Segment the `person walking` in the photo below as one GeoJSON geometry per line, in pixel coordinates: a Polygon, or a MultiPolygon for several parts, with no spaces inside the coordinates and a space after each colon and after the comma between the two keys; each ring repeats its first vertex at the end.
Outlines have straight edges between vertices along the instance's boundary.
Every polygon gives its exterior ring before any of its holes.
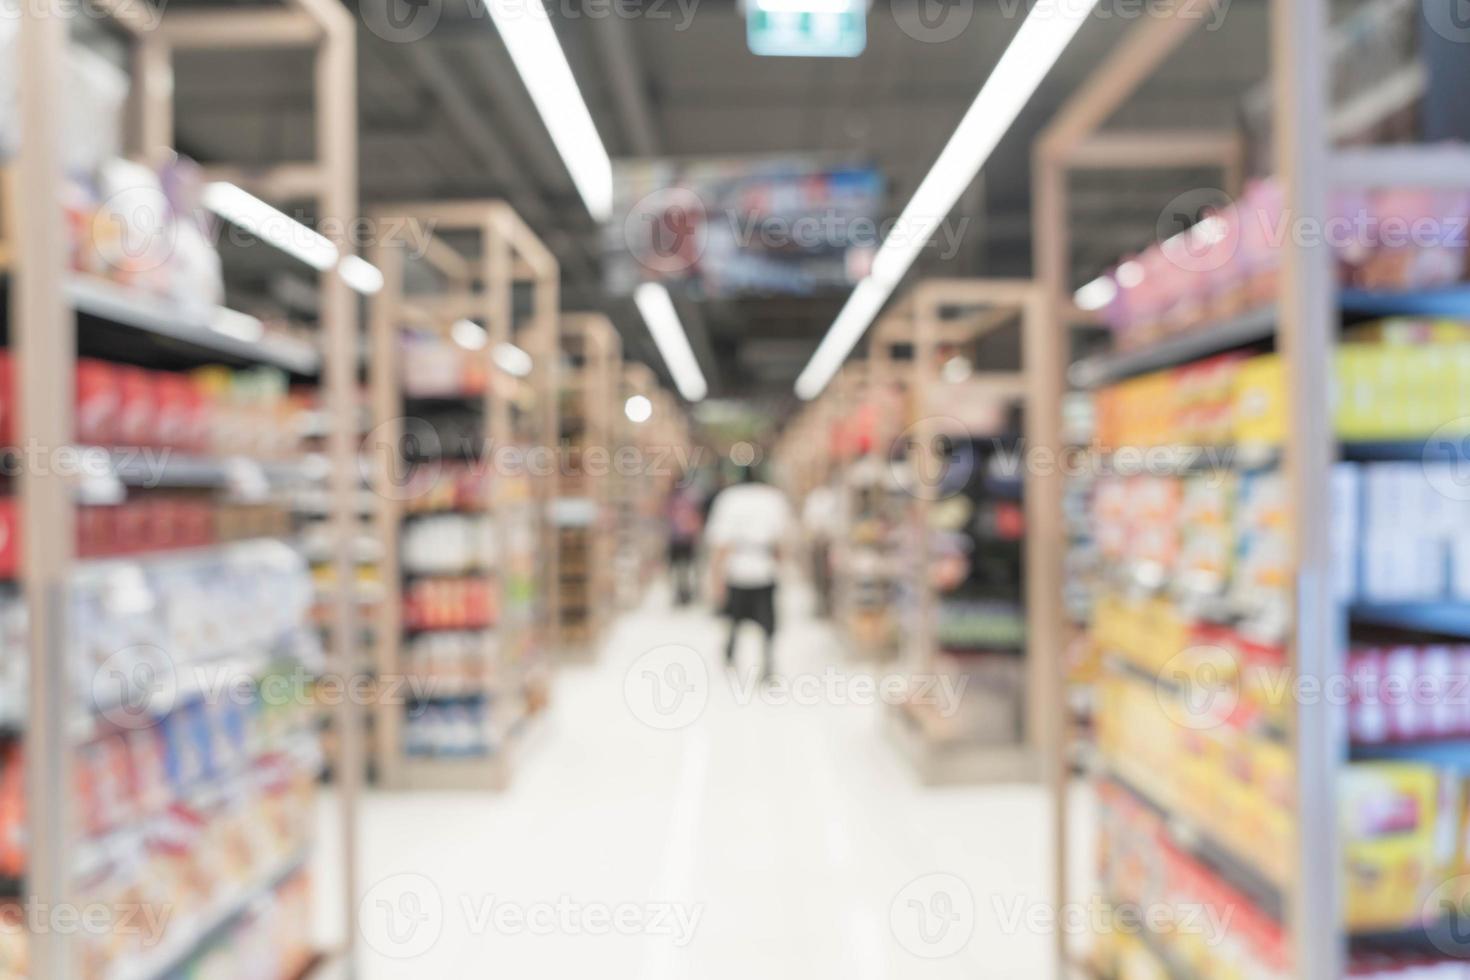
{"type": "Polygon", "coordinates": [[[763,630],[765,642],[762,678],[769,681],[774,675],[774,640],[776,629],[776,588],[782,556],[782,545],[793,534],[795,523],[786,496],[763,480],[754,466],[743,467],[739,481],[720,493],[714,501],[706,528],[706,541],[710,557],[710,576],[716,604],[723,602],[724,614],[731,621],[726,653],[727,665],[734,666],[740,625],[749,620],[763,630]]]}
{"type": "Polygon", "coordinates": [[[689,481],[674,489],[670,495],[668,519],[669,531],[669,567],[674,586],[676,606],[686,606],[692,601],[697,586],[696,547],[704,522],[704,503],[696,487],[689,481]]]}

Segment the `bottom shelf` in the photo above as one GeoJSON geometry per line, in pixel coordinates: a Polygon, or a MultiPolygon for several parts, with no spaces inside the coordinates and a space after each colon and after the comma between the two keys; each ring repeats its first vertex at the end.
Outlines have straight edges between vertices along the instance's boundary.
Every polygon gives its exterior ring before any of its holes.
{"type": "Polygon", "coordinates": [[[1041,777],[1036,754],[1023,744],[999,744],[978,739],[966,740],[940,734],[934,726],[927,725],[911,706],[899,703],[885,710],[885,728],[898,751],[910,762],[923,784],[932,786],[992,783],[1035,782],[1041,777]]]}
{"type": "Polygon", "coordinates": [[[480,791],[501,792],[509,786],[511,768],[505,750],[492,755],[456,758],[408,757],[403,760],[400,779],[402,789],[410,791],[480,791]]]}

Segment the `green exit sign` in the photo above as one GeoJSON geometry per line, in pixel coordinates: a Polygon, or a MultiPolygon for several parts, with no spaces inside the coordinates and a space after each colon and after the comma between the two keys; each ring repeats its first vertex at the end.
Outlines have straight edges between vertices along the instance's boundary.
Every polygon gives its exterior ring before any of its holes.
{"type": "Polygon", "coordinates": [[[867,0],[747,0],[747,42],[751,53],[763,56],[806,57],[857,57],[866,47],[867,0]]]}

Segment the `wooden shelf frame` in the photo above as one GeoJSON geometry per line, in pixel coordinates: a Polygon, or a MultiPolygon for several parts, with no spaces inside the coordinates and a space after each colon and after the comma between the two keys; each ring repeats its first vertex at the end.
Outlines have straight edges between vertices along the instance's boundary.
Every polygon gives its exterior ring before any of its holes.
{"type": "MultiPolygon", "coordinates": [[[[510,539],[514,517],[497,504],[496,451],[516,443],[511,406],[512,393],[519,385],[530,385],[536,448],[556,448],[560,268],[555,258],[508,204],[496,201],[413,202],[376,207],[371,214],[381,233],[368,256],[384,275],[384,287],[370,305],[369,397],[371,409],[375,532],[383,545],[382,567],[386,600],[379,606],[374,657],[380,679],[404,674],[400,532],[406,513],[398,481],[403,473],[406,411],[401,372],[400,332],[408,325],[446,334],[462,318],[480,322],[489,337],[482,351],[487,382],[482,398],[485,449],[470,465],[491,468],[491,492],[483,503],[500,543],[510,539]],[[407,294],[405,273],[410,245],[440,274],[445,286],[432,294],[407,294]],[[532,357],[532,371],[526,379],[517,378],[500,367],[494,352],[506,343],[516,343],[532,357]],[[517,330],[515,292],[518,283],[530,286],[530,319],[517,330]],[[475,255],[465,255],[448,242],[451,233],[472,237],[479,245],[475,255]]],[[[460,770],[462,789],[492,790],[505,788],[511,771],[503,756],[509,747],[480,758],[416,760],[406,754],[403,739],[403,704],[378,704],[374,747],[382,786],[390,790],[445,789],[453,781],[445,773],[460,770]]],[[[557,492],[559,466],[531,477],[538,530],[540,616],[531,627],[541,650],[555,649],[558,578],[555,539],[547,511],[557,492]]],[[[485,660],[505,645],[504,618],[494,631],[485,634],[485,660]]],[[[488,589],[504,587],[498,568],[481,571],[488,589]]]]}
{"type": "MultiPolygon", "coordinates": [[[[1027,279],[932,279],[917,284],[883,315],[870,342],[869,359],[875,385],[892,385],[906,376],[906,417],[885,423],[874,446],[885,458],[895,439],[904,438],[929,461],[930,473],[939,465],[934,449],[946,411],[936,357],[941,346],[969,343],[1010,322],[1020,321],[1021,365],[1017,371],[978,372],[967,383],[967,393],[984,392],[997,401],[1021,404],[1024,448],[1029,451],[1051,427],[1060,425],[1060,399],[1048,404],[1043,379],[1048,348],[1042,287],[1027,279]],[[895,347],[911,348],[911,359],[904,361],[893,356],[895,347]]],[[[1059,732],[1051,715],[1051,679],[1061,671],[1060,624],[1047,597],[1060,594],[1063,553],[1060,474],[1057,467],[1027,467],[1024,481],[1026,634],[1023,738],[1002,765],[993,758],[1002,746],[981,746],[989,754],[975,778],[1038,778],[1044,761],[1053,755],[1059,732]]],[[[937,596],[923,579],[917,583],[918,613],[900,656],[904,669],[917,674],[935,669],[937,596]]],[[[919,546],[918,567],[928,569],[929,517],[934,502],[921,492],[911,494],[910,523],[919,546]]]]}
{"type": "MultiPolygon", "coordinates": [[[[1342,312],[1331,253],[1325,244],[1306,234],[1285,242],[1274,335],[1287,369],[1288,427],[1282,462],[1293,512],[1294,622],[1288,641],[1288,662],[1294,675],[1322,678],[1344,669],[1349,611],[1332,594],[1330,531],[1329,478],[1339,448],[1333,431],[1329,376],[1342,312]]],[[[1461,189],[1470,184],[1470,152],[1456,147],[1418,146],[1335,148],[1329,85],[1331,62],[1328,0],[1270,0],[1271,85],[1275,140],[1273,166],[1284,190],[1284,212],[1308,227],[1322,227],[1333,187],[1411,186],[1461,189]]],[[[1098,144],[1118,141],[1101,128],[1201,25],[1205,0],[1187,0],[1162,16],[1139,23],[1059,112],[1038,141],[1032,160],[1034,267],[1044,292],[1042,341],[1047,345],[1038,378],[1045,401],[1059,405],[1068,369],[1068,328],[1094,320],[1074,307],[1071,294],[1067,174],[1096,163],[1098,144]]],[[[1296,772],[1294,865],[1285,874],[1286,920],[1295,976],[1304,980],[1334,980],[1344,974],[1348,944],[1340,916],[1342,857],[1336,806],[1337,776],[1349,753],[1328,705],[1308,699],[1295,705],[1288,732],[1296,772]]],[[[1143,169],[1184,161],[1223,168],[1228,191],[1241,179],[1240,162],[1226,141],[1167,132],[1108,156],[1108,166],[1143,169]]],[[[1054,888],[1059,904],[1067,901],[1069,775],[1064,743],[1058,741],[1048,767],[1054,808],[1054,888]]],[[[1059,421],[1047,420],[1039,444],[1054,451],[1063,446],[1059,421]]],[[[1061,674],[1053,679],[1052,705],[1066,704],[1061,674]]],[[[1058,963],[1072,960],[1066,935],[1057,934],[1058,963]]],[[[1061,619],[1061,592],[1052,594],[1061,619]]]]}
{"type": "MultiPolygon", "coordinates": [[[[358,210],[356,26],[350,13],[334,0],[292,0],[268,17],[269,29],[243,29],[256,15],[242,11],[176,12],[159,15],[116,0],[106,0],[99,6],[129,38],[133,56],[132,113],[128,148],[136,158],[157,162],[174,143],[172,60],[178,50],[307,48],[315,54],[315,158],[309,163],[255,169],[250,185],[271,201],[311,199],[341,258],[355,253],[347,233],[358,210]],[[280,181],[281,174],[310,175],[309,181],[280,181]]],[[[21,9],[18,76],[28,79],[20,98],[20,148],[9,176],[0,255],[13,270],[12,325],[24,437],[41,445],[68,446],[74,437],[72,376],[76,355],[76,310],[67,288],[60,150],[69,15],[62,0],[40,0],[21,9]]],[[[65,719],[71,704],[66,605],[74,554],[75,496],[68,481],[48,468],[27,469],[18,482],[22,534],[21,581],[30,618],[28,717],[25,735],[29,897],[43,907],[59,907],[70,901],[75,821],[71,801],[73,750],[65,719]]],[[[328,414],[338,421],[328,437],[335,560],[342,581],[351,581],[351,499],[355,492],[356,450],[355,410],[359,313],[357,298],[336,267],[321,273],[322,384],[328,414]]],[[[357,706],[345,697],[337,710],[343,752],[337,787],[344,866],[343,948],[329,954],[351,965],[358,945],[357,806],[362,775],[362,730],[357,706]]],[[[356,658],[355,603],[345,589],[334,599],[328,667],[352,677],[356,658]]],[[[74,976],[73,937],[55,930],[31,936],[31,968],[35,976],[74,976]]]]}
{"type": "MultiPolygon", "coordinates": [[[[613,530],[614,481],[620,478],[615,471],[618,453],[623,447],[622,436],[623,403],[619,397],[623,372],[621,337],[609,318],[599,313],[563,313],[561,320],[559,348],[561,355],[579,363],[570,368],[570,384],[562,386],[578,404],[584,426],[579,446],[562,446],[564,462],[570,465],[574,449],[579,449],[580,491],[561,499],[588,499],[595,508],[594,520],[585,530],[590,549],[585,577],[590,617],[585,640],[574,640],[563,632],[559,657],[584,660],[594,657],[614,613],[613,530]],[[588,470],[588,450],[602,453],[606,471],[597,474],[588,470]]],[[[562,546],[561,534],[566,528],[558,526],[558,549],[562,546]]]]}

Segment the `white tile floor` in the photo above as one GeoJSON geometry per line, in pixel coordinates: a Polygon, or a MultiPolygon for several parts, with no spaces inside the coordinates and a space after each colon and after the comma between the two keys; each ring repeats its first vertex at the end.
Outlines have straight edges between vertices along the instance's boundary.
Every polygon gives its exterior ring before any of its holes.
{"type": "MultiPolygon", "coordinates": [[[[635,978],[639,980],[823,978],[1050,978],[1052,937],[1014,924],[1013,916],[1048,901],[1048,808],[1037,786],[923,789],[888,744],[879,723],[881,706],[825,698],[815,705],[740,702],[719,662],[723,627],[704,611],[672,611],[658,598],[618,622],[596,667],[562,669],[556,679],[553,708],[527,748],[510,791],[498,796],[448,794],[369,797],[362,815],[364,977],[368,980],[482,978],[635,978]],[[659,650],[673,643],[697,653],[659,650]]],[[[777,651],[785,675],[852,671],[830,629],[805,614],[805,596],[788,588],[777,651]]],[[[757,642],[752,634],[743,653],[753,667],[757,642]]]]}

